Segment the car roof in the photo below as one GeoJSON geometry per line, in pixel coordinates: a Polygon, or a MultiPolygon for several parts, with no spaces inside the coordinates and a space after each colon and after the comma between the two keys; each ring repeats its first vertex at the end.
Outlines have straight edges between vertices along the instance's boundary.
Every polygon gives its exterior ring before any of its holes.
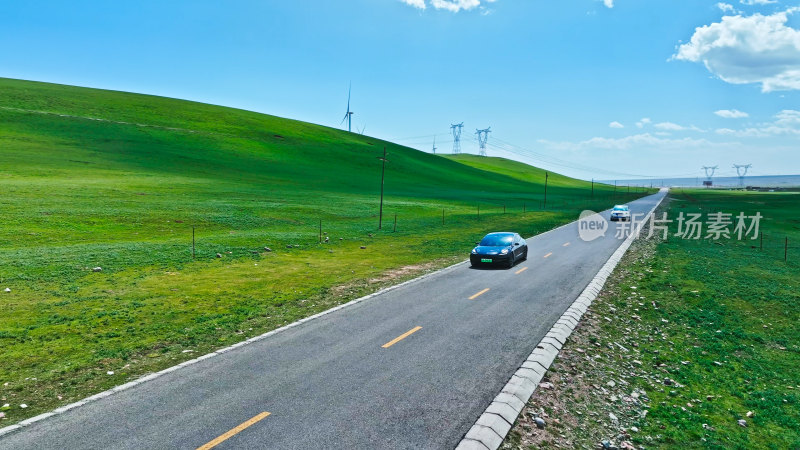
{"type": "Polygon", "coordinates": [[[615,204],[614,209],[627,209],[629,208],[628,205],[616,205],[615,204]]]}
{"type": "Polygon", "coordinates": [[[493,233],[489,233],[485,236],[498,235],[514,235],[518,233],[510,232],[491,232],[493,233]]]}

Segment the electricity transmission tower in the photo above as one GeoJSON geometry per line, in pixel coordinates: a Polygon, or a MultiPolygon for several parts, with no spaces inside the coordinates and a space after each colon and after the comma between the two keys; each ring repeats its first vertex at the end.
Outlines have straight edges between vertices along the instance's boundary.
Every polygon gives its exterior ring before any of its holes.
{"type": "Polygon", "coordinates": [[[707,179],[705,183],[703,183],[707,186],[711,186],[712,184],[712,178],[718,166],[703,166],[702,168],[705,172],[707,179]]]}
{"type": "Polygon", "coordinates": [[[748,169],[752,167],[752,164],[741,165],[735,164],[732,166],[737,170],[737,174],[739,178],[739,186],[742,187],[744,186],[744,179],[748,171],[748,169]]]}
{"type": "Polygon", "coordinates": [[[488,139],[488,135],[491,131],[489,126],[489,128],[481,130],[476,129],[476,133],[478,136],[480,152],[479,153],[480,156],[486,156],[486,146],[488,139]]]}
{"type": "Polygon", "coordinates": [[[463,122],[458,124],[451,124],[451,129],[453,137],[453,154],[459,154],[461,151],[461,143],[460,145],[461,132],[464,125],[463,122]]]}

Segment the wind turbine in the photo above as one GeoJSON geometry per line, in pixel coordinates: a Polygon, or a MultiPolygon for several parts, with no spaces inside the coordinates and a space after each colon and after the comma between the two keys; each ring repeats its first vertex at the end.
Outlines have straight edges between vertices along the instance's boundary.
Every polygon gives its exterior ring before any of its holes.
{"type": "Polygon", "coordinates": [[[348,95],[347,110],[345,115],[343,119],[340,123],[340,125],[343,124],[345,120],[347,121],[348,125],[348,131],[351,132],[351,119],[354,112],[350,111],[351,84],[348,90],[348,95]]]}
{"type": "Polygon", "coordinates": [[[433,154],[436,154],[437,146],[436,148],[435,142],[436,136],[434,135],[433,145],[432,150],[433,154]]]}

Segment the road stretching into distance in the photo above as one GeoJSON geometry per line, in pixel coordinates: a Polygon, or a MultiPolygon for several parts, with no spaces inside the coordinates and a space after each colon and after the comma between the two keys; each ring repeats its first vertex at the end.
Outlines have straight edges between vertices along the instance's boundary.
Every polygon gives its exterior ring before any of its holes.
{"type": "MultiPolygon", "coordinates": [[[[587,243],[579,239],[576,223],[528,239],[529,257],[511,269],[474,269],[461,264],[255,342],[177,370],[118,393],[46,419],[0,438],[0,449],[258,449],[262,448],[303,449],[454,448],[520,365],[621,244],[613,224],[606,236],[587,243]]],[[[632,215],[649,212],[665,193],[661,192],[629,203],[632,215]]]]}

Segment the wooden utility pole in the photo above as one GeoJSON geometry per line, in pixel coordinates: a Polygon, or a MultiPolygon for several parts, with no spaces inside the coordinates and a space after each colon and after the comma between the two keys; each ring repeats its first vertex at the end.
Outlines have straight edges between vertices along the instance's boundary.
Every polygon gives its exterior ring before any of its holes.
{"type": "Polygon", "coordinates": [[[378,157],[378,159],[382,160],[382,171],[381,180],[380,197],[379,220],[379,225],[378,229],[381,229],[382,225],[382,220],[383,198],[384,190],[385,168],[385,164],[387,160],[386,155],[386,148],[384,145],[383,152],[383,157],[378,157]]]}
{"type": "Polygon", "coordinates": [[[544,190],[544,198],[543,209],[546,209],[547,195],[547,189],[549,174],[550,173],[546,172],[546,176],[544,190]]]}

